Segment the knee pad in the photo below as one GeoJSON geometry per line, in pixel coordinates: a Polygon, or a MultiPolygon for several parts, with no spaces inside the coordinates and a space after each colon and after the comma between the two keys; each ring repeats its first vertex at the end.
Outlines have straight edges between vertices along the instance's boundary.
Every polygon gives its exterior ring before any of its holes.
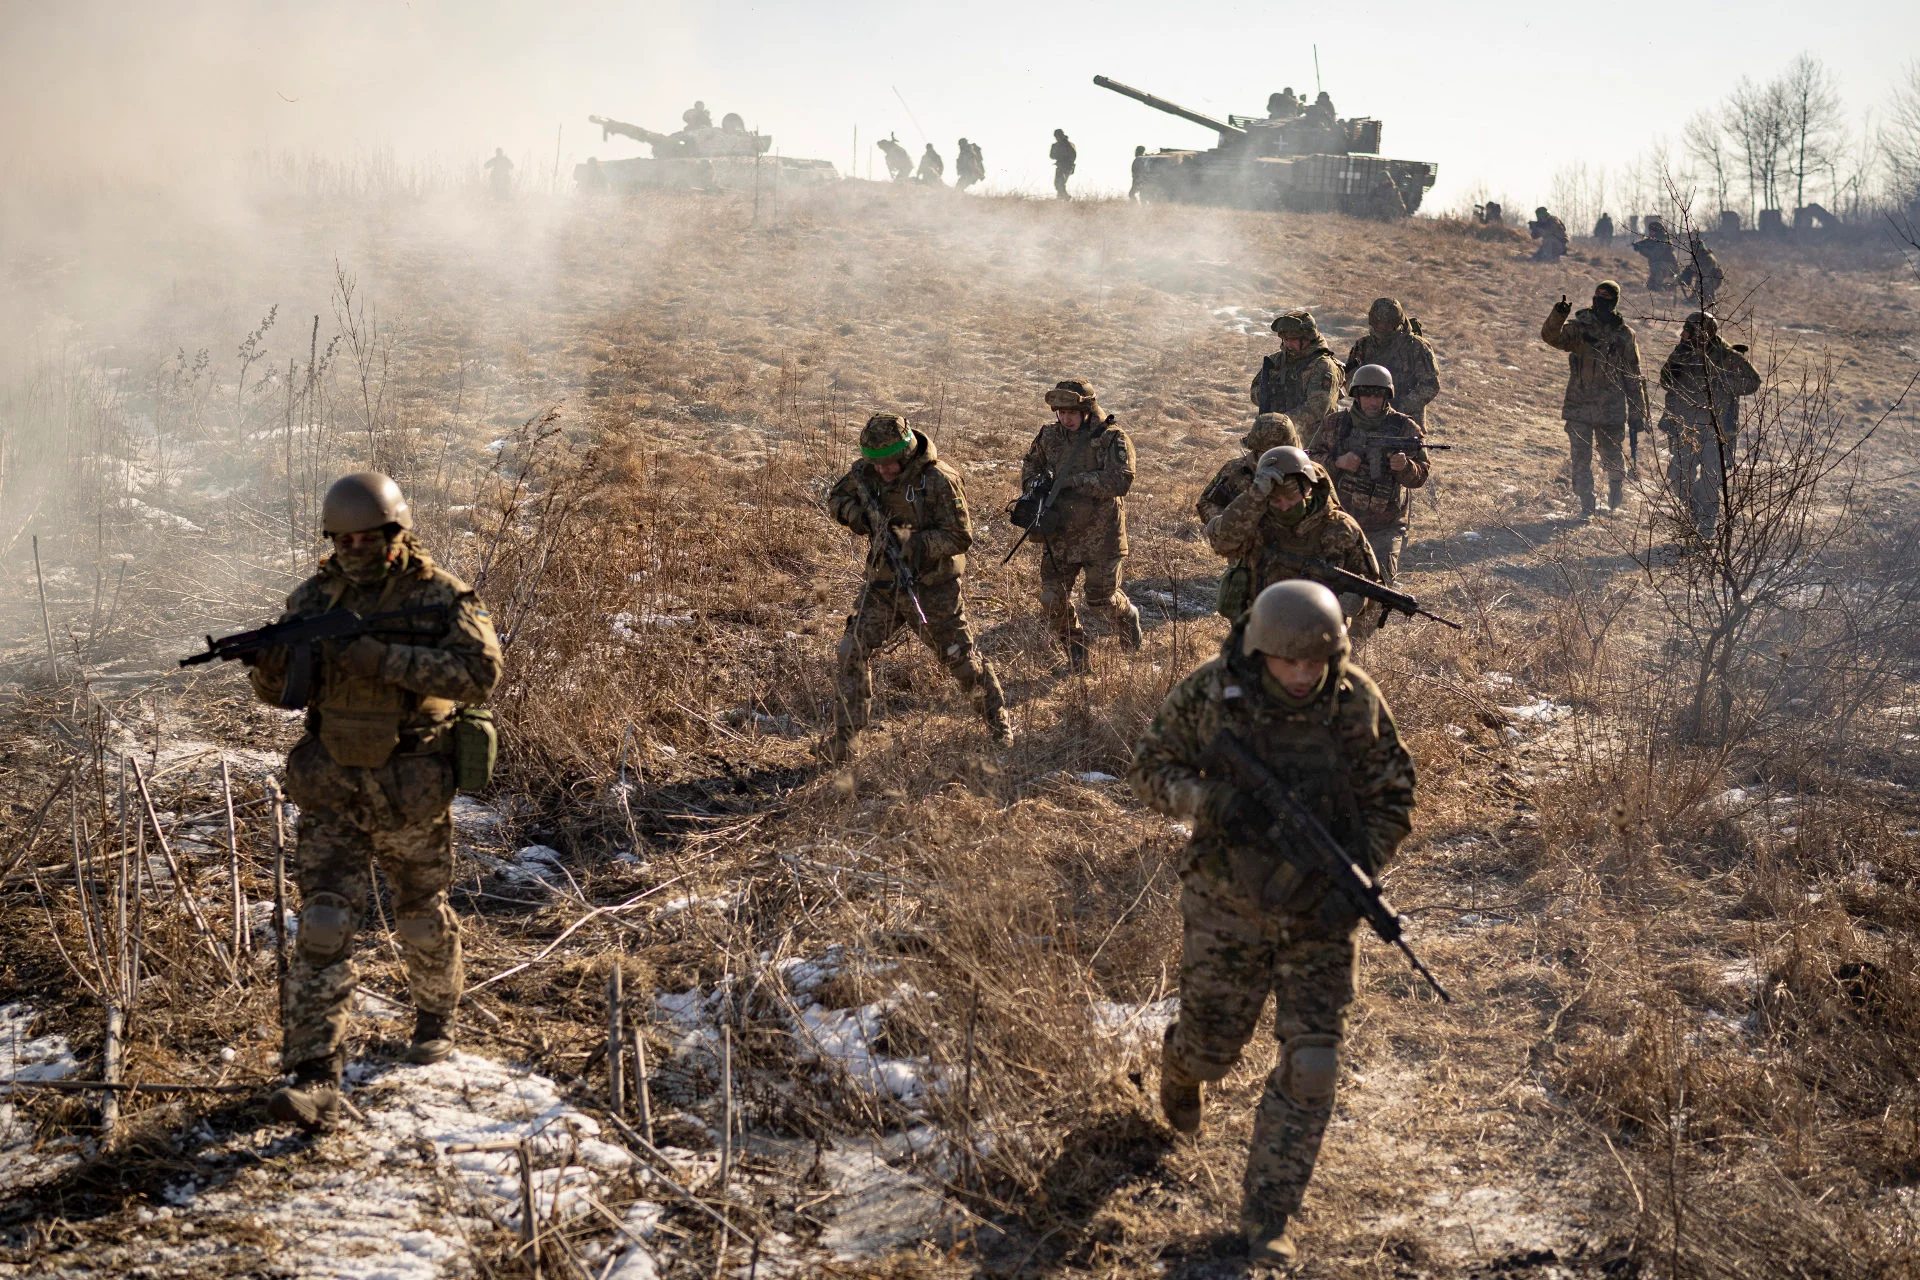
{"type": "Polygon", "coordinates": [[[1280,1087],[1290,1102],[1305,1109],[1325,1108],[1332,1104],[1337,1083],[1339,1037],[1328,1035],[1302,1035],[1287,1039],[1281,1046],[1280,1087]]]}
{"type": "Polygon", "coordinates": [[[443,940],[450,930],[445,907],[441,906],[435,910],[420,914],[401,915],[396,918],[395,925],[400,938],[406,945],[423,950],[430,949],[443,940]]]}
{"type": "Polygon", "coordinates": [[[323,892],[314,894],[305,901],[300,914],[297,944],[303,955],[315,961],[330,962],[344,952],[357,925],[351,904],[341,895],[323,892]]]}

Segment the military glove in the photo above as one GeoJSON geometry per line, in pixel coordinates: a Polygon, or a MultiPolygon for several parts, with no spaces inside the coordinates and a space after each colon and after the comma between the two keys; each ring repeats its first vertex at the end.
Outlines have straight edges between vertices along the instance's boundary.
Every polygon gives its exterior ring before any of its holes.
{"type": "Polygon", "coordinates": [[[1265,501],[1269,499],[1276,483],[1276,475],[1270,471],[1256,471],[1251,486],[1251,491],[1258,500],[1265,501]]]}
{"type": "Polygon", "coordinates": [[[356,678],[368,679],[377,678],[380,674],[390,645],[366,634],[357,638],[343,650],[340,656],[341,665],[348,674],[356,678]]]}

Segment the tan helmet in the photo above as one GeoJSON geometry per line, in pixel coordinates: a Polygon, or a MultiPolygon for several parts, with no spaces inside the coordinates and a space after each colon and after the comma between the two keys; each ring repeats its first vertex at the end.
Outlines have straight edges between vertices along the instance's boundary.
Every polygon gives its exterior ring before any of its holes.
{"type": "Polygon", "coordinates": [[[1293,476],[1302,476],[1310,488],[1313,480],[1314,465],[1306,452],[1297,446],[1278,446],[1267,450],[1261,456],[1256,466],[1255,478],[1269,477],[1275,482],[1293,476]]]}
{"type": "Polygon", "coordinates": [[[1349,650],[1348,630],[1338,598],[1326,587],[1306,579],[1290,579],[1269,585],[1258,596],[1250,608],[1242,639],[1242,653],[1248,656],[1262,655],[1297,660],[1329,660],[1346,655],[1349,650]]]}
{"type": "Polygon", "coordinates": [[[1391,371],[1378,363],[1359,366],[1348,383],[1348,393],[1356,397],[1362,390],[1371,389],[1384,390],[1390,399],[1394,393],[1394,383],[1391,371]]]}
{"type": "Polygon", "coordinates": [[[1406,320],[1405,309],[1397,299],[1389,297],[1377,298],[1370,306],[1368,316],[1370,327],[1397,328],[1406,320]]]}
{"type": "Polygon", "coordinates": [[[1082,380],[1062,380],[1045,394],[1045,404],[1052,409],[1078,409],[1088,413],[1097,412],[1096,395],[1091,385],[1082,380]]]}
{"type": "Polygon", "coordinates": [[[1271,449],[1285,445],[1299,446],[1302,442],[1297,427],[1288,415],[1276,411],[1258,414],[1251,430],[1243,437],[1243,443],[1249,450],[1262,454],[1271,449]]]}
{"type": "Polygon", "coordinates": [[[392,525],[404,531],[412,528],[413,520],[410,507],[396,482],[384,473],[368,471],[347,475],[334,482],[323,497],[321,528],[327,536],[364,532],[392,525]]]}
{"type": "Polygon", "coordinates": [[[900,458],[912,448],[915,442],[914,432],[905,418],[894,413],[876,413],[869,418],[862,431],[859,445],[862,456],[869,461],[877,462],[900,458]]]}
{"type": "Polygon", "coordinates": [[[1316,321],[1308,308],[1283,312],[1275,317],[1270,326],[1275,333],[1283,337],[1293,335],[1314,338],[1320,337],[1316,321]]]}

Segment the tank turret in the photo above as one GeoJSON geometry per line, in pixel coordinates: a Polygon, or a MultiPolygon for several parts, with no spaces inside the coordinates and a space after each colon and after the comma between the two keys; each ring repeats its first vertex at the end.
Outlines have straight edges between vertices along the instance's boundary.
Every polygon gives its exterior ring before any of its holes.
{"type": "Polygon", "coordinates": [[[698,125],[666,134],[605,116],[589,115],[589,122],[601,128],[604,142],[617,135],[647,145],[653,157],[600,161],[597,175],[589,174],[585,164],[576,167],[575,178],[586,189],[636,190],[654,188],[705,189],[749,189],[777,182],[813,183],[837,180],[839,175],[830,161],[768,155],[773,142],[772,136],[748,130],[739,114],[727,113],[720,126],[698,125]]]}

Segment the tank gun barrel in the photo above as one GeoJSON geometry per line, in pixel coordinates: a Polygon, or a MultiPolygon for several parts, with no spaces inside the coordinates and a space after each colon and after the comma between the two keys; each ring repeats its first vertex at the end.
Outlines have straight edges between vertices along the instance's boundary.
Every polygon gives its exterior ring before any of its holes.
{"type": "Polygon", "coordinates": [[[676,138],[621,121],[597,115],[589,115],[588,121],[602,128],[604,140],[616,134],[659,148],[674,150],[680,145],[676,138]]]}
{"type": "Polygon", "coordinates": [[[1216,131],[1223,138],[1246,137],[1246,130],[1230,123],[1212,118],[1154,95],[1113,80],[1103,75],[1095,75],[1092,80],[1095,85],[1140,102],[1149,107],[1216,131]]]}

